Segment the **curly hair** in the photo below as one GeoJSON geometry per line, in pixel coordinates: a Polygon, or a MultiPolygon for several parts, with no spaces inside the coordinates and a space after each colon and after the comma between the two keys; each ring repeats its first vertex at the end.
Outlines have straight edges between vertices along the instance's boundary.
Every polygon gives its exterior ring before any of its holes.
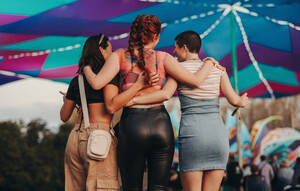
{"type": "Polygon", "coordinates": [[[138,67],[144,71],[145,71],[144,50],[143,51],[144,45],[145,45],[154,40],[154,36],[160,34],[161,30],[161,23],[159,19],[154,15],[139,15],[134,21],[131,26],[130,35],[129,34],[128,50],[132,59],[136,59],[138,67]],[[138,52],[138,53],[137,57],[134,53],[134,48],[137,48],[138,52]]]}
{"type": "Polygon", "coordinates": [[[107,38],[104,34],[100,34],[98,35],[89,37],[86,41],[83,48],[82,52],[81,57],[78,64],[78,69],[77,73],[79,74],[83,73],[83,68],[87,65],[91,65],[92,69],[94,73],[98,73],[102,67],[105,62],[105,60],[99,49],[99,47],[101,47],[105,49],[108,47],[108,36],[107,38]],[[100,41],[101,36],[103,36],[101,40],[100,41]]]}

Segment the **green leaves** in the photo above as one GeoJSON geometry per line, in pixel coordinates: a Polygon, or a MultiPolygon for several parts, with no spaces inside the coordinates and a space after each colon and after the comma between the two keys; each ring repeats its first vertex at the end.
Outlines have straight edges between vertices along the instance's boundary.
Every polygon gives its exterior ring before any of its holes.
{"type": "Polygon", "coordinates": [[[64,152],[69,133],[72,128],[72,124],[64,124],[59,127],[59,131],[56,133],[50,132],[46,127],[46,123],[43,121],[38,119],[32,121],[26,125],[22,122],[12,122],[10,121],[0,122],[0,167],[0,190],[12,190],[16,191],[20,190],[25,191],[46,190],[64,190],[64,152]]]}

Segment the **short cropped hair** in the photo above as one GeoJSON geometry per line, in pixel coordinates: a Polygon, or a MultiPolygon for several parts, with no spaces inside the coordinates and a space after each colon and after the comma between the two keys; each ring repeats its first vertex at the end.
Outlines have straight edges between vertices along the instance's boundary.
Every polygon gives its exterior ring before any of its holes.
{"type": "Polygon", "coordinates": [[[201,46],[201,39],[198,33],[197,33],[193,31],[185,31],[176,36],[175,41],[177,45],[181,48],[185,45],[186,45],[189,51],[190,52],[195,53],[199,53],[201,46]]]}

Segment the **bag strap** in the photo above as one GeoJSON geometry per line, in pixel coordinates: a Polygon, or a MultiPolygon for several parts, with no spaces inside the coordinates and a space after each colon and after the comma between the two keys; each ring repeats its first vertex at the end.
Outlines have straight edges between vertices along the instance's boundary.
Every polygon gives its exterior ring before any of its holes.
{"type": "Polygon", "coordinates": [[[82,74],[81,73],[78,77],[79,86],[80,96],[82,108],[84,121],[85,126],[86,130],[90,125],[89,121],[89,117],[87,105],[85,90],[83,78],[82,74]]]}
{"type": "Polygon", "coordinates": [[[115,131],[113,125],[113,118],[111,118],[110,127],[110,132],[112,136],[115,136],[115,131]]]}

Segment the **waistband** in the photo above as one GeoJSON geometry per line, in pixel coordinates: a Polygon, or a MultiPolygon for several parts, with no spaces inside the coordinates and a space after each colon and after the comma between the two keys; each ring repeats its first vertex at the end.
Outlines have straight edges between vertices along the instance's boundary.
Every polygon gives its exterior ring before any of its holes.
{"type": "Polygon", "coordinates": [[[197,99],[193,98],[180,94],[179,93],[179,97],[181,106],[182,115],[189,114],[200,114],[215,113],[219,113],[219,98],[207,99],[208,100],[201,99],[197,99]]]}
{"type": "Polygon", "coordinates": [[[133,108],[125,107],[123,110],[123,112],[128,113],[142,113],[157,112],[166,111],[165,106],[163,105],[159,105],[161,106],[157,106],[148,108],[133,108]]]}
{"type": "MultiPolygon", "coordinates": [[[[100,129],[108,131],[110,130],[110,124],[104,123],[90,123],[90,126],[87,128],[90,130],[100,129]]],[[[78,130],[80,125],[79,123],[76,123],[73,129],[74,130],[78,130]]],[[[81,129],[79,130],[86,131],[86,129],[83,122],[82,123],[80,128],[81,129]]]]}

